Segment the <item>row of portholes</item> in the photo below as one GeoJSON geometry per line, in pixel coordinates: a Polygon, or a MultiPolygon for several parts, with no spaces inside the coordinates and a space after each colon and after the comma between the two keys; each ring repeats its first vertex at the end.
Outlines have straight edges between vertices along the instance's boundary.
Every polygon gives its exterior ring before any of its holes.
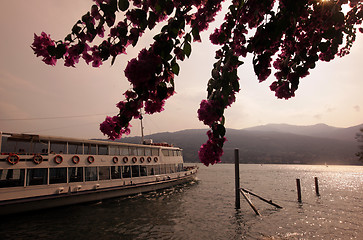
{"type": "MultiPolygon", "coordinates": [[[[54,161],[58,164],[60,164],[63,160],[62,156],[58,155],[56,157],[55,155],[54,161]],[[60,160],[62,161],[57,161],[57,157],[62,159],[60,160]]],[[[74,164],[78,164],[80,160],[79,156],[76,155],[72,157],[72,161],[74,164]]],[[[96,159],[92,156],[88,156],[87,159],[87,160],[91,165],[95,160],[96,159]]],[[[115,157],[112,158],[113,163],[118,163],[119,159],[119,158],[115,156],[115,157]]],[[[130,160],[126,156],[122,158],[123,163],[126,163],[130,160]]],[[[146,162],[144,157],[140,157],[139,159],[140,163],[146,162]]],[[[138,159],[136,158],[138,157],[132,157],[131,160],[134,163],[136,163],[138,159]]],[[[149,164],[152,160],[152,158],[151,157],[147,157],[146,160],[149,164]]],[[[154,157],[153,160],[154,162],[158,162],[158,157],[154,157]]]]}
{"type": "MultiPolygon", "coordinates": [[[[20,159],[18,155],[16,154],[10,154],[7,158],[7,162],[12,165],[14,165],[18,163],[20,159]]],[[[43,157],[40,155],[34,155],[33,157],[33,161],[35,164],[39,164],[43,161],[43,157]]],[[[54,162],[58,164],[62,163],[64,158],[60,155],[56,155],[54,158],[54,162]]],[[[77,154],[72,157],[72,161],[74,164],[78,164],[80,160],[80,158],[77,154]]],[[[96,159],[92,156],[87,156],[87,160],[91,165],[95,160],[96,159]]],[[[116,156],[112,158],[113,163],[117,164],[119,160],[116,156]]],[[[128,157],[123,157],[122,160],[125,164],[129,161],[128,157]]],[[[139,159],[140,163],[146,162],[144,157],[140,157],[139,159]]],[[[131,160],[134,163],[136,163],[138,159],[136,158],[138,157],[132,157],[131,160]]],[[[152,157],[147,157],[146,160],[149,164],[152,160],[152,157]]],[[[154,157],[153,160],[154,162],[158,162],[158,157],[154,157]]]]}
{"type": "MultiPolygon", "coordinates": [[[[16,154],[10,154],[6,159],[9,164],[13,165],[17,164],[20,160],[19,156],[16,154]]],[[[39,164],[43,162],[43,157],[44,156],[37,154],[33,156],[33,161],[35,164],[39,164]]],[[[63,157],[60,155],[56,155],[54,158],[54,162],[60,165],[63,161],[63,157]]],[[[72,161],[74,164],[78,164],[80,160],[79,156],[75,155],[72,157],[72,161]]],[[[95,158],[93,156],[89,156],[88,155],[87,160],[90,164],[94,162],[95,158]]],[[[125,164],[129,161],[129,157],[123,157],[122,160],[125,164]]],[[[118,163],[118,157],[113,157],[112,160],[113,163],[118,163]]],[[[135,163],[137,162],[137,158],[132,156],[131,160],[134,164],[135,163]]],[[[145,158],[141,156],[139,160],[141,164],[142,163],[145,162],[145,158]]],[[[152,160],[152,157],[147,157],[146,160],[149,164],[152,160]]],[[[159,160],[158,157],[154,157],[154,162],[156,162],[159,160]]]]}

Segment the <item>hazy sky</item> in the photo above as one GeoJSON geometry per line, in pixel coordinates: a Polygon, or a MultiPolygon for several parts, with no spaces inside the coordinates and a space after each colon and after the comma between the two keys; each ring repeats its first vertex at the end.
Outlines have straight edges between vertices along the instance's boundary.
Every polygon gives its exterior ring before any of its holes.
{"type": "MultiPolygon", "coordinates": [[[[33,41],[33,34],[45,31],[54,39],[63,39],[69,32],[75,22],[85,13],[90,10],[92,0],[31,0],[19,0],[17,1],[2,1],[2,11],[0,18],[1,43],[0,48],[0,131],[30,133],[88,138],[104,136],[99,130],[99,125],[107,115],[117,114],[116,103],[123,98],[122,93],[130,87],[123,72],[128,60],[136,56],[138,49],[149,46],[151,34],[139,42],[140,48],[136,49],[128,48],[128,54],[117,58],[114,66],[110,66],[110,62],[106,62],[98,69],[81,62],[74,68],[63,67],[63,62],[59,62],[55,68],[42,63],[41,58],[36,58],[30,46],[33,41]]],[[[253,72],[251,58],[246,59],[245,63],[239,70],[241,91],[237,96],[237,101],[226,112],[226,127],[240,129],[270,123],[285,123],[299,125],[308,125],[323,123],[338,127],[349,127],[363,123],[363,64],[362,60],[363,46],[363,34],[358,34],[357,40],[350,55],[336,59],[330,63],[319,63],[307,78],[302,79],[295,97],[289,100],[278,100],[268,87],[275,78],[271,77],[263,83],[259,83],[253,72]]],[[[176,93],[166,104],[165,109],[162,113],[144,116],[145,134],[195,128],[206,128],[198,119],[196,113],[201,100],[206,98],[206,86],[214,61],[215,47],[208,42],[209,33],[221,22],[211,25],[209,32],[202,34],[203,43],[194,43],[191,58],[180,64],[181,70],[180,75],[176,77],[176,93]]],[[[140,135],[140,120],[133,120],[132,135],[140,135]]]]}

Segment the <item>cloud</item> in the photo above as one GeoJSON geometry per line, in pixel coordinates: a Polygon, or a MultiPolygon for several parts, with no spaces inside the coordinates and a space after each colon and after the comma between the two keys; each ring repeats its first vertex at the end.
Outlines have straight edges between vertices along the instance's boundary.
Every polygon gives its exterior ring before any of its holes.
{"type": "Polygon", "coordinates": [[[336,110],[335,108],[329,107],[326,109],[326,112],[330,113],[336,110]]]}
{"type": "Polygon", "coordinates": [[[315,117],[314,118],[319,120],[323,117],[322,116],[321,114],[317,114],[313,116],[315,117]]]}
{"type": "Polygon", "coordinates": [[[357,105],[353,106],[353,107],[356,112],[360,112],[360,106],[358,105],[357,105]]]}

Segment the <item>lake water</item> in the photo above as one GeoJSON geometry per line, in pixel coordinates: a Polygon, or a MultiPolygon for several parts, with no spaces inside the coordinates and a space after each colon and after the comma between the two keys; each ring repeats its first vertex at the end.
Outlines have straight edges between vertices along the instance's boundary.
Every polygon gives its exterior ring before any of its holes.
{"type": "Polygon", "coordinates": [[[128,239],[238,239],[363,239],[363,166],[319,166],[297,165],[240,165],[241,187],[248,189],[282,206],[284,209],[278,209],[251,196],[253,202],[263,216],[256,216],[245,200],[241,196],[241,210],[235,210],[234,183],[234,164],[220,164],[209,168],[199,165],[198,181],[180,187],[131,197],[107,200],[96,204],[84,204],[13,216],[2,217],[0,227],[0,239],[7,239],[128,239]],[[301,179],[302,195],[302,203],[297,202],[296,179],[301,179]],[[314,176],[319,178],[320,198],[315,195],[314,176]]]}

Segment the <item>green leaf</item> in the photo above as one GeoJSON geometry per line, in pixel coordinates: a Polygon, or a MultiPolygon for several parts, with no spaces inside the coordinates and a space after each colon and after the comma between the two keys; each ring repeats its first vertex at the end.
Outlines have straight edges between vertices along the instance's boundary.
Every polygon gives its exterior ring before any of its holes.
{"type": "Polygon", "coordinates": [[[147,16],[147,12],[144,12],[146,11],[140,9],[136,9],[135,12],[137,19],[138,17],[139,22],[139,26],[142,30],[146,29],[147,25],[148,25],[147,16]]]}
{"type": "Polygon", "coordinates": [[[191,42],[191,36],[188,32],[185,36],[185,41],[187,42],[191,42]]]}
{"type": "Polygon", "coordinates": [[[74,25],[72,29],[72,33],[74,34],[78,34],[81,30],[81,27],[78,26],[78,23],[74,25]]]}
{"type": "Polygon", "coordinates": [[[116,57],[117,56],[113,56],[113,57],[111,61],[111,66],[114,64],[116,57]]]}
{"type": "Polygon", "coordinates": [[[65,37],[65,41],[73,42],[72,41],[72,36],[73,35],[69,34],[65,37]]]}
{"type": "Polygon", "coordinates": [[[185,42],[184,44],[183,51],[185,55],[189,58],[189,57],[191,53],[191,45],[189,43],[185,42]]]}
{"type": "Polygon", "coordinates": [[[215,129],[214,133],[221,137],[224,137],[226,132],[226,131],[225,127],[221,124],[218,124],[216,128],[215,129]]]}
{"type": "Polygon", "coordinates": [[[66,52],[67,51],[65,45],[63,44],[59,44],[55,49],[55,57],[58,59],[62,58],[63,56],[66,52]]]}
{"type": "Polygon", "coordinates": [[[234,80],[233,82],[232,80],[232,86],[234,91],[238,92],[240,89],[239,90],[240,86],[238,80],[234,80]]]}
{"type": "Polygon", "coordinates": [[[173,60],[172,64],[171,68],[172,66],[172,72],[177,75],[179,75],[180,68],[178,64],[174,61],[173,60]]]}
{"type": "Polygon", "coordinates": [[[129,0],[119,0],[118,6],[121,11],[126,11],[129,7],[129,0]]]}
{"type": "Polygon", "coordinates": [[[215,67],[212,71],[212,76],[214,79],[218,79],[220,77],[219,72],[215,67]]]}
{"type": "Polygon", "coordinates": [[[327,51],[330,45],[330,43],[328,42],[321,42],[319,45],[319,50],[323,53],[327,51]]]}
{"type": "Polygon", "coordinates": [[[48,46],[47,49],[48,53],[52,56],[55,56],[56,54],[56,47],[54,46],[48,46]]]}

